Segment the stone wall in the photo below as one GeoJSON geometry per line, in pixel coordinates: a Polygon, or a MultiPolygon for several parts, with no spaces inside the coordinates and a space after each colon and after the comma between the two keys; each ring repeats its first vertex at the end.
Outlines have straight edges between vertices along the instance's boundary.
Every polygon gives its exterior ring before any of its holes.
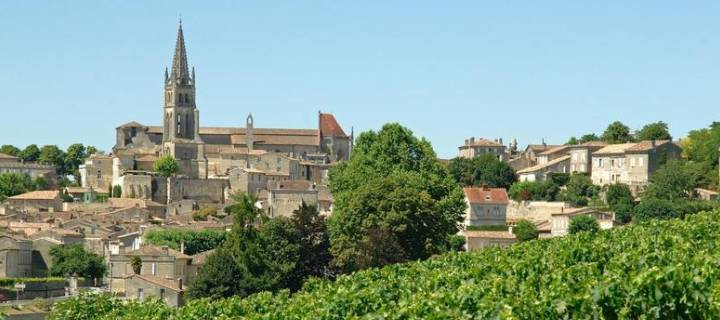
{"type": "Polygon", "coordinates": [[[181,200],[195,200],[201,203],[211,203],[220,204],[225,203],[225,192],[228,187],[228,181],[223,179],[200,179],[178,178],[173,177],[168,179],[168,188],[167,192],[168,196],[168,203],[170,203],[181,200]]]}
{"type": "Polygon", "coordinates": [[[535,221],[547,221],[551,220],[551,214],[553,213],[560,212],[562,208],[569,208],[571,204],[564,202],[534,201],[517,201],[511,200],[507,208],[507,220],[515,220],[525,219],[535,221]]]}

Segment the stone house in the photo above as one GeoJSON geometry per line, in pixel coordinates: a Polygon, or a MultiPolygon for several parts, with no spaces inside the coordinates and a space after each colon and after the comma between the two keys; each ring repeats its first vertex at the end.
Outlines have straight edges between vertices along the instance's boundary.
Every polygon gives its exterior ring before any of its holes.
{"type": "Polygon", "coordinates": [[[60,196],[60,192],[56,190],[52,190],[50,191],[33,191],[7,198],[9,206],[18,210],[28,212],[62,212],[62,199],[60,196]]]}
{"type": "Polygon", "coordinates": [[[0,153],[0,173],[16,173],[29,175],[33,180],[43,176],[51,186],[55,184],[56,176],[56,170],[54,166],[41,164],[33,162],[25,162],[20,158],[18,157],[0,153]]]}
{"type": "Polygon", "coordinates": [[[157,298],[164,302],[170,306],[177,307],[184,305],[184,300],[185,291],[182,278],[166,278],[157,276],[132,274],[124,277],[125,297],[129,300],[142,300],[148,298],[157,298]]]}
{"type": "Polygon", "coordinates": [[[0,235],[0,277],[4,278],[21,277],[29,277],[33,276],[33,249],[31,241],[8,235],[0,235]]]}
{"type": "Polygon", "coordinates": [[[302,203],[309,205],[318,206],[318,188],[313,182],[304,180],[296,180],[294,181],[277,181],[268,183],[268,191],[267,207],[269,217],[276,217],[283,216],[288,217],[292,215],[294,211],[301,207],[302,203]]]}
{"type": "Polygon", "coordinates": [[[591,177],[594,184],[602,186],[607,184],[622,183],[628,185],[635,195],[644,190],[654,172],[668,160],[679,159],[681,150],[679,146],[671,141],[649,140],[635,143],[613,144],[602,148],[592,154],[593,160],[591,177]]]}
{"type": "Polygon", "coordinates": [[[570,157],[570,173],[584,173],[590,175],[592,171],[592,154],[607,145],[607,143],[600,141],[592,141],[581,144],[569,146],[570,157]]]}
{"type": "Polygon", "coordinates": [[[553,160],[563,157],[569,154],[569,147],[565,145],[560,145],[562,146],[558,146],[551,148],[549,148],[537,154],[536,159],[536,164],[546,164],[553,160]]]}
{"type": "Polygon", "coordinates": [[[101,193],[108,193],[113,179],[113,159],[111,156],[99,154],[93,154],[88,157],[83,164],[79,165],[79,171],[81,178],[81,186],[85,188],[92,188],[101,193]]]}
{"type": "Polygon", "coordinates": [[[459,157],[466,158],[472,158],[479,157],[485,154],[491,154],[501,160],[506,160],[506,146],[502,144],[502,139],[496,139],[494,142],[486,139],[472,137],[465,140],[464,144],[458,148],[459,150],[459,157]]]}
{"type": "Polygon", "coordinates": [[[594,218],[599,223],[600,229],[611,229],[614,225],[614,214],[611,212],[604,212],[594,208],[586,207],[581,208],[563,208],[558,212],[552,213],[551,224],[551,236],[554,237],[567,235],[572,218],[584,215],[588,215],[594,218]]]}
{"type": "Polygon", "coordinates": [[[132,257],[138,256],[142,262],[142,266],[139,275],[146,276],[152,276],[167,279],[183,279],[186,283],[188,280],[188,266],[191,261],[191,257],[177,251],[164,246],[160,247],[152,245],[145,245],[136,250],[125,252],[121,252],[116,255],[110,255],[109,261],[110,265],[109,277],[111,282],[113,292],[125,292],[125,278],[134,274],[131,262],[132,257]]]}
{"type": "Polygon", "coordinates": [[[471,251],[488,247],[496,246],[501,247],[506,247],[518,241],[515,235],[508,231],[464,231],[463,234],[466,240],[466,244],[465,246],[467,251],[471,251]]]}
{"type": "Polygon", "coordinates": [[[517,171],[519,181],[545,181],[550,173],[569,173],[570,159],[571,155],[565,155],[560,157],[559,157],[541,164],[538,164],[534,166],[517,171]]]}
{"type": "Polygon", "coordinates": [[[467,205],[464,222],[465,226],[488,225],[506,225],[507,209],[509,202],[507,191],[503,188],[475,187],[467,187],[463,189],[465,196],[465,201],[467,205]]]}

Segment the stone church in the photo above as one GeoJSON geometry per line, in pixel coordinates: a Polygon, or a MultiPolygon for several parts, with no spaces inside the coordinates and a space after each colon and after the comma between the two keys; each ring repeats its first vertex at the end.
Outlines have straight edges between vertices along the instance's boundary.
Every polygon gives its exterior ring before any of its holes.
{"type": "Polygon", "coordinates": [[[182,26],[178,28],[176,44],[171,71],[166,69],[164,79],[164,101],[162,126],[147,126],[134,121],[119,126],[116,130],[116,143],[112,152],[123,159],[123,166],[134,169],[147,169],[148,161],[160,156],[171,155],[180,163],[181,173],[193,178],[206,178],[213,175],[222,175],[234,166],[228,160],[235,160],[268,153],[279,153],[303,161],[330,163],[348,158],[352,147],[352,133],[348,136],[332,114],[318,112],[318,127],[309,129],[281,129],[255,128],[253,116],[249,114],[245,120],[245,127],[201,127],[199,110],[196,103],[196,80],[194,68],[189,68],[182,26]]]}
{"type": "Polygon", "coordinates": [[[111,155],[92,155],[80,168],[83,187],[92,187],[99,191],[109,190],[114,186],[122,186],[122,197],[145,198],[168,204],[179,199],[204,199],[208,202],[223,202],[229,191],[239,190],[246,192],[257,193],[273,182],[279,181],[300,180],[308,181],[313,189],[325,183],[328,169],[337,162],[348,159],[352,149],[353,133],[347,134],[332,114],[317,112],[317,128],[293,129],[255,128],[252,114],[245,117],[245,127],[200,127],[200,111],[196,99],[196,80],[194,68],[190,69],[181,23],[178,28],[175,50],[171,70],[166,68],[163,81],[164,100],[161,126],[151,126],[132,121],[116,127],[116,141],[111,155]],[[152,167],[155,160],[168,154],[176,159],[180,166],[180,174],[166,183],[154,175],[152,167]]]}

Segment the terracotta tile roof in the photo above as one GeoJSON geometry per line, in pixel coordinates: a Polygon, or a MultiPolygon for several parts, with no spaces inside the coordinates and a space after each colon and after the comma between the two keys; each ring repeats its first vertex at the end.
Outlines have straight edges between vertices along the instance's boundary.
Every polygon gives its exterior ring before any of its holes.
{"type": "Polygon", "coordinates": [[[320,113],[319,117],[320,127],[320,132],[322,136],[328,137],[347,137],[347,136],[333,115],[329,113],[320,113]]]}
{"type": "Polygon", "coordinates": [[[65,190],[69,193],[86,193],[91,191],[91,188],[77,187],[66,187],[65,190]]]}
{"type": "Polygon", "coordinates": [[[604,147],[594,152],[593,155],[605,155],[622,154],[628,149],[634,146],[636,144],[634,143],[624,143],[622,144],[611,144],[604,147]]]}
{"type": "MultiPolygon", "coordinates": [[[[255,129],[253,136],[254,144],[261,145],[296,145],[319,146],[319,136],[317,130],[312,130],[311,134],[305,133],[298,134],[286,133],[259,133],[255,131],[260,129],[255,129]]],[[[246,134],[233,134],[231,137],[231,143],[235,145],[246,145],[246,134]]]]}
{"type": "Polygon", "coordinates": [[[515,235],[507,231],[464,231],[464,235],[469,238],[484,238],[505,239],[516,239],[515,235]]]}
{"type": "Polygon", "coordinates": [[[560,152],[566,151],[566,148],[567,150],[569,146],[563,145],[559,146],[547,149],[539,153],[539,155],[548,155],[560,152]]]}
{"type": "Polygon", "coordinates": [[[471,187],[467,187],[463,189],[466,199],[471,203],[505,204],[509,203],[507,192],[504,188],[493,188],[471,187]]]}
{"type": "Polygon", "coordinates": [[[637,143],[631,147],[627,149],[626,148],[626,152],[646,152],[671,142],[672,141],[666,140],[658,140],[654,141],[648,140],[644,140],[646,141],[641,141],[637,143]]]}
{"type": "Polygon", "coordinates": [[[532,173],[554,165],[563,161],[566,161],[570,159],[570,155],[566,155],[549,161],[547,163],[541,164],[540,164],[527,168],[517,171],[517,174],[532,173]]]}
{"type": "Polygon", "coordinates": [[[529,144],[526,148],[525,150],[531,150],[535,152],[536,153],[541,152],[545,150],[557,147],[562,145],[557,145],[537,144],[529,144]]]}
{"type": "Polygon", "coordinates": [[[50,190],[48,191],[34,191],[25,193],[8,198],[8,199],[19,200],[51,200],[55,199],[59,197],[59,191],[55,190],[50,190]]]}

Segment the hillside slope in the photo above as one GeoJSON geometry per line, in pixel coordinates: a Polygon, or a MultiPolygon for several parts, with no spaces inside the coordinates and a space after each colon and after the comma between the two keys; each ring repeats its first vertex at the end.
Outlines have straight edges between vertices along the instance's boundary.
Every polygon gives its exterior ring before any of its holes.
{"type": "MultiPolygon", "coordinates": [[[[92,313],[96,318],[106,314],[108,319],[206,319],[223,316],[256,319],[342,319],[355,318],[430,319],[513,318],[517,319],[604,318],[720,318],[720,211],[691,215],[685,220],[657,221],[600,232],[596,235],[585,234],[519,244],[506,249],[487,249],[476,252],[447,254],[427,261],[394,265],[340,277],[335,281],[310,281],[303,290],[293,295],[262,293],[243,299],[230,299],[215,301],[197,300],[180,309],[175,310],[152,303],[120,305],[115,303],[113,308],[97,308],[108,312],[92,313]]],[[[86,297],[62,303],[53,314],[58,319],[83,319],[72,315],[81,313],[72,310],[79,305],[87,306],[103,299],[86,297]]]]}

